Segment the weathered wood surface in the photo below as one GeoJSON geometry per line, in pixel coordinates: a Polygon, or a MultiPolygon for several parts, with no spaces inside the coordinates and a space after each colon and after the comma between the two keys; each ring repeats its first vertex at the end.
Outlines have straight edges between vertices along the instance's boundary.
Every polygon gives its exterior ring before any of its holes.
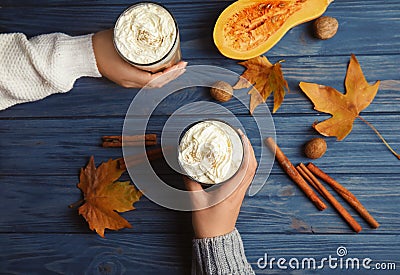
{"type": "MultiPolygon", "coordinates": [[[[123,118],[127,111],[131,102],[138,92],[137,89],[124,89],[103,79],[79,79],[75,87],[68,95],[62,94],[50,96],[43,101],[16,106],[11,109],[0,112],[0,118],[19,117],[25,118],[44,117],[89,117],[97,116],[102,117],[117,116],[123,118]],[[97,108],[90,108],[93,104],[97,108]]],[[[306,114],[317,115],[311,103],[300,90],[298,86],[300,81],[317,83],[333,87],[340,91],[344,92],[344,80],[350,55],[343,56],[315,57],[300,57],[286,58],[286,62],[282,64],[284,73],[288,81],[291,92],[287,96],[276,116],[285,116],[289,114],[306,114]]],[[[400,98],[400,75],[398,65],[400,61],[400,54],[398,55],[368,56],[359,56],[358,58],[365,73],[367,80],[371,82],[378,80],[382,81],[381,87],[374,101],[363,113],[370,113],[375,114],[390,113],[397,114],[400,98]]],[[[170,115],[179,107],[192,102],[203,100],[208,101],[212,100],[207,90],[199,88],[200,89],[188,89],[177,92],[171,95],[159,105],[155,114],[162,115],[170,115]]],[[[189,65],[206,65],[221,66],[235,73],[239,74],[243,72],[243,67],[238,65],[233,60],[207,59],[196,60],[189,60],[189,65]]],[[[248,115],[248,109],[241,107],[235,100],[222,105],[238,114],[248,115]]],[[[246,90],[235,91],[235,95],[245,98],[246,90]]],[[[143,110],[134,110],[137,115],[144,114],[143,110]]],[[[271,62],[278,62],[280,58],[271,58],[271,62]]],[[[268,102],[272,102],[271,98],[268,102]]]]}
{"type": "MultiPolygon", "coordinates": [[[[337,17],[341,24],[339,34],[329,41],[319,41],[312,37],[310,24],[305,24],[290,31],[267,55],[272,56],[276,55],[280,56],[347,55],[353,52],[360,54],[399,54],[400,44],[396,36],[400,27],[398,16],[400,5],[399,1],[365,1],[361,4],[357,1],[338,1],[332,3],[325,14],[337,17]]],[[[57,1],[39,1],[44,4],[35,7],[36,2],[24,1],[6,1],[2,8],[0,21],[1,31],[18,31],[33,35],[50,32],[63,31],[72,34],[80,34],[112,27],[120,12],[132,3],[128,1],[121,3],[111,4],[105,0],[102,4],[89,1],[77,5],[72,1],[68,1],[67,5],[58,6],[57,1]],[[18,2],[24,3],[18,6],[18,2]],[[23,5],[28,2],[28,6],[23,5]]],[[[179,1],[162,1],[174,14],[180,27],[182,35],[182,47],[184,56],[192,58],[204,57],[209,58],[220,57],[214,47],[211,38],[213,24],[222,10],[232,2],[230,1],[208,1],[194,2],[181,0],[179,1]]]]}
{"type": "MultiPolygon", "coordinates": [[[[121,88],[104,79],[79,79],[70,94],[55,95],[39,102],[20,105],[0,112],[0,248],[0,274],[190,274],[190,243],[191,235],[190,214],[164,209],[145,198],[136,204],[137,210],[122,215],[135,227],[117,232],[106,232],[106,239],[102,239],[89,230],[87,225],[76,209],[69,209],[68,205],[80,199],[81,195],[76,186],[79,170],[93,154],[97,163],[122,156],[121,149],[105,149],[100,147],[101,135],[120,134],[127,109],[139,90],[121,88]]],[[[365,274],[366,270],[299,270],[259,269],[256,261],[266,253],[271,257],[299,258],[312,257],[319,259],[331,255],[335,258],[337,247],[346,246],[349,257],[370,258],[375,262],[396,263],[397,271],[386,271],[381,274],[396,274],[400,268],[400,242],[399,229],[400,180],[399,162],[390,154],[368,126],[357,120],[352,133],[341,143],[332,138],[327,139],[329,149],[326,156],[314,162],[353,192],[381,224],[380,229],[372,230],[353,210],[349,210],[364,228],[360,235],[355,235],[331,207],[320,213],[275,164],[265,186],[256,196],[245,199],[237,225],[244,241],[246,253],[257,274],[365,274]]],[[[400,36],[400,2],[395,0],[336,1],[328,9],[326,14],[338,18],[340,25],[339,32],[332,40],[320,41],[312,37],[311,24],[307,23],[292,29],[267,55],[272,62],[286,59],[282,66],[291,90],[280,110],[273,116],[279,145],[294,163],[307,162],[301,151],[302,144],[318,134],[311,128],[312,122],[330,117],[316,112],[297,86],[300,81],[314,82],[331,86],[343,91],[343,83],[350,54],[356,53],[368,81],[383,80],[375,101],[361,114],[379,129],[396,150],[400,152],[400,36]]],[[[119,13],[133,2],[130,1],[4,0],[0,2],[0,32],[24,32],[29,36],[58,31],[76,35],[111,27],[119,13]]],[[[229,69],[239,74],[244,70],[236,61],[225,59],[218,52],[212,42],[212,28],[218,14],[233,1],[203,1],[171,0],[161,2],[173,11],[180,26],[183,56],[192,65],[214,65],[229,69]]],[[[174,93],[160,104],[149,124],[148,131],[160,134],[165,121],[178,108],[194,101],[212,101],[205,88],[194,88],[174,93]]],[[[256,134],[256,127],[246,108],[235,100],[222,105],[238,116],[253,144],[258,157],[263,143],[256,134]]],[[[182,178],[161,162],[156,169],[166,181],[177,182],[182,178]]],[[[245,99],[247,91],[237,91],[238,96],[245,99]]],[[[138,120],[146,110],[135,110],[138,120]]],[[[183,116],[176,124],[186,122],[183,116]]],[[[375,270],[370,274],[380,274],[375,270]]]]}
{"type": "MultiPolygon", "coordinates": [[[[33,233],[70,233],[89,232],[84,220],[78,216],[76,209],[69,209],[67,206],[81,199],[81,191],[75,187],[79,178],[75,175],[69,176],[1,176],[3,198],[0,204],[0,209],[9,209],[3,213],[0,223],[0,233],[33,233]]],[[[254,197],[245,199],[237,226],[242,228],[243,233],[254,233],[271,234],[279,232],[288,234],[305,233],[338,233],[351,234],[352,232],[336,213],[332,207],[322,212],[318,212],[315,208],[295,185],[286,179],[286,175],[277,175],[273,174],[268,180],[262,191],[254,197]]],[[[377,174],[366,177],[361,174],[332,174],[335,178],[355,194],[365,206],[383,226],[378,230],[372,230],[354,211],[350,211],[363,227],[362,234],[380,234],[397,233],[400,221],[399,213],[393,208],[393,204],[398,205],[400,201],[398,194],[393,194],[392,185],[397,181],[398,175],[385,176],[377,174]]],[[[124,230],[125,233],[173,233],[180,230],[186,233],[191,233],[190,214],[168,210],[158,206],[144,198],[135,205],[137,210],[122,214],[135,228],[124,230]]],[[[162,177],[168,182],[181,180],[179,175],[167,175],[162,177]]],[[[332,192],[338,200],[342,201],[336,193],[332,192]]],[[[352,209],[347,204],[343,203],[347,209],[352,209]]]]}
{"type": "MultiPolygon", "coordinates": [[[[190,274],[190,236],[179,234],[111,234],[105,239],[87,234],[28,234],[3,234],[4,241],[2,243],[8,247],[8,253],[2,255],[2,273],[9,274],[125,274],[190,274]],[[26,253],[27,249],[36,252],[33,254],[26,253]]],[[[372,269],[376,263],[390,263],[399,259],[400,251],[399,247],[392,245],[399,242],[399,238],[392,235],[382,239],[381,235],[322,235],[300,234],[295,235],[277,234],[243,234],[244,246],[253,248],[247,251],[247,257],[257,274],[334,274],[325,261],[324,269],[315,271],[293,270],[289,268],[283,272],[277,268],[275,259],[274,266],[263,269],[258,268],[257,261],[267,253],[268,257],[284,258],[288,261],[293,258],[301,260],[305,258],[315,258],[319,263],[323,257],[338,257],[336,252],[339,247],[347,247],[349,257],[356,257],[362,260],[370,257],[372,269]]],[[[365,270],[349,269],[342,269],[339,274],[366,274],[365,270]]],[[[382,274],[396,274],[395,272],[385,270],[382,274]]],[[[373,270],[366,270],[373,274],[381,274],[373,270]]]]}
{"type": "MultiPolygon", "coordinates": [[[[105,135],[122,134],[123,118],[107,118],[53,119],[34,119],[2,120],[0,130],[1,136],[0,175],[38,175],[75,175],[80,167],[85,165],[90,155],[94,155],[98,162],[122,156],[121,149],[106,149],[101,147],[101,137],[105,135]]],[[[343,142],[336,142],[335,138],[327,139],[329,148],[326,156],[314,162],[322,168],[335,173],[350,173],[387,174],[398,173],[399,164],[397,160],[387,149],[371,129],[360,120],[356,120],[352,133],[343,142]]],[[[309,161],[302,155],[302,147],[310,138],[318,136],[311,126],[315,120],[327,118],[326,116],[305,116],[297,114],[274,117],[277,135],[277,141],[289,158],[295,163],[309,161]]],[[[364,117],[377,126],[391,144],[399,151],[400,145],[397,129],[400,129],[399,115],[388,114],[383,116],[368,115],[364,117]]],[[[244,129],[249,136],[254,148],[256,156],[260,156],[263,143],[256,134],[258,127],[249,116],[238,116],[244,129]]],[[[156,133],[160,135],[167,117],[162,115],[151,118],[147,130],[151,133],[156,133]]],[[[177,129],[185,127],[187,118],[183,116],[182,120],[176,120],[177,129]]],[[[163,173],[171,171],[165,166],[160,166],[158,172],[163,173]]],[[[272,173],[282,173],[279,167],[275,165],[272,173]]]]}

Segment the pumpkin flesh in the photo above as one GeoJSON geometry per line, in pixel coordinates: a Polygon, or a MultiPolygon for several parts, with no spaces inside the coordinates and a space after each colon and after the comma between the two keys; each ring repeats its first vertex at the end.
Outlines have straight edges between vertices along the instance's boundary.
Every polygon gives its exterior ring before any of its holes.
{"type": "Polygon", "coordinates": [[[223,11],[218,19],[214,29],[214,42],[222,54],[230,58],[237,59],[249,59],[260,55],[266,52],[279,41],[288,30],[299,24],[319,17],[326,9],[330,2],[329,0],[269,0],[259,1],[241,0],[232,4],[223,11]]]}

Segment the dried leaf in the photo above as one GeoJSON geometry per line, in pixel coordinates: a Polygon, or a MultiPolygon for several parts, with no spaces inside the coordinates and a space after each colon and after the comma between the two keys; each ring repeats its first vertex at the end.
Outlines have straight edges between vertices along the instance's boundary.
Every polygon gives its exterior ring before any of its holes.
{"type": "Polygon", "coordinates": [[[238,82],[233,88],[236,89],[249,88],[252,84],[253,86],[249,93],[251,95],[250,102],[250,113],[252,114],[258,105],[265,102],[272,92],[274,93],[274,105],[273,114],[277,111],[283,102],[285,94],[285,90],[289,92],[288,84],[283,75],[280,62],[276,63],[272,65],[265,56],[259,56],[238,64],[245,66],[246,70],[241,76],[238,82]]]}
{"type": "Polygon", "coordinates": [[[356,57],[352,54],[350,61],[345,82],[346,94],[342,94],[334,88],[311,83],[300,82],[300,87],[313,103],[317,111],[331,114],[332,118],[326,120],[320,123],[313,125],[315,129],[324,136],[335,136],[339,140],[343,140],[352,130],[354,120],[358,117],[361,111],[368,107],[375,97],[377,93],[380,83],[379,81],[372,85],[367,82],[356,57]]]}
{"type": "Polygon", "coordinates": [[[87,166],[83,169],[81,169],[80,180],[78,187],[83,192],[85,203],[79,208],[79,212],[87,221],[91,230],[95,230],[101,237],[104,237],[104,230],[107,228],[113,230],[118,230],[124,228],[131,228],[131,224],[116,212],[124,212],[134,210],[133,203],[138,201],[142,195],[130,182],[116,182],[125,171],[119,168],[118,160],[111,160],[102,164],[96,169],[92,156],[87,166]]]}

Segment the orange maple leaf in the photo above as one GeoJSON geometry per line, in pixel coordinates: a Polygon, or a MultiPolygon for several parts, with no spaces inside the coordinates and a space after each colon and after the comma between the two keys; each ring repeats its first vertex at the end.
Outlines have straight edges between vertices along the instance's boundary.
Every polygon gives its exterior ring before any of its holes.
{"type": "Polygon", "coordinates": [[[380,81],[370,85],[366,80],[359,63],[355,56],[352,53],[345,80],[346,94],[342,94],[333,88],[313,83],[300,82],[300,87],[313,103],[317,111],[328,113],[332,115],[332,117],[320,123],[315,123],[313,126],[319,133],[325,136],[335,136],[339,140],[343,140],[352,130],[354,121],[357,117],[367,124],[378,136],[389,150],[400,160],[400,156],[388,143],[375,127],[361,116],[359,113],[369,106],[375,97],[379,89],[380,81]]]}
{"type": "Polygon", "coordinates": [[[107,228],[113,230],[118,230],[124,228],[132,228],[131,224],[116,212],[124,212],[134,210],[133,203],[138,201],[142,195],[130,182],[116,182],[125,171],[119,168],[118,160],[111,160],[102,164],[96,169],[94,162],[94,157],[92,156],[87,166],[81,169],[80,176],[80,180],[78,187],[83,192],[85,203],[79,208],[79,212],[87,221],[91,230],[95,230],[101,237],[104,237],[104,230],[107,228]]]}
{"type": "Polygon", "coordinates": [[[352,130],[354,120],[359,117],[360,112],[369,106],[377,94],[380,83],[379,81],[372,85],[367,82],[358,61],[354,55],[352,55],[349,64],[345,81],[346,94],[343,94],[331,87],[310,83],[301,82],[300,87],[313,103],[316,110],[331,114],[332,118],[314,125],[315,129],[324,136],[335,136],[339,140],[343,140],[352,130]]]}
{"type": "Polygon", "coordinates": [[[259,56],[240,63],[239,64],[247,68],[241,76],[239,80],[233,88],[236,89],[248,88],[253,84],[253,88],[248,92],[251,96],[250,101],[250,113],[253,114],[254,110],[259,104],[264,103],[273,91],[274,99],[274,103],[273,114],[277,111],[283,102],[285,94],[285,90],[289,92],[288,82],[284,79],[280,64],[282,61],[276,63],[272,65],[265,56],[259,56]]]}

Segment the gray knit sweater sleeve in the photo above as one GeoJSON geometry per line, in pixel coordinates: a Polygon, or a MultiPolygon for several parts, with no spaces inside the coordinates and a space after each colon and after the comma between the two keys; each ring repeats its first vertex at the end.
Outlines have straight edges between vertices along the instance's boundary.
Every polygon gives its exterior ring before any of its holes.
{"type": "Polygon", "coordinates": [[[236,228],[232,232],[225,235],[212,238],[196,239],[193,240],[192,275],[224,275],[226,274],[241,275],[255,274],[245,255],[243,244],[239,233],[236,228]]]}
{"type": "Polygon", "coordinates": [[[82,76],[99,77],[101,76],[97,68],[92,43],[92,34],[74,37],[69,36],[61,33],[56,33],[37,36],[29,39],[23,34],[19,33],[12,33],[8,34],[0,34],[0,111],[16,104],[38,100],[55,93],[62,93],[71,90],[75,81],[82,76]]]}

